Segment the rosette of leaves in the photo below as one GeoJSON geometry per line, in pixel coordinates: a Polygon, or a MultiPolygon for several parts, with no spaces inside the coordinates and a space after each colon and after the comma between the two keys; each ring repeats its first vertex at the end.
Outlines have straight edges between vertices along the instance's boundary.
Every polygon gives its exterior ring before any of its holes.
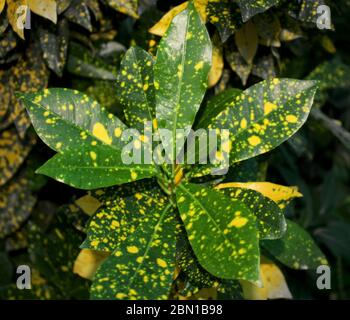
{"type": "MultiPolygon", "coordinates": [[[[185,147],[185,141],[179,146],[162,135],[162,128],[175,134],[181,128],[185,139],[196,121],[196,128],[219,130],[229,129],[229,140],[221,148],[229,157],[228,166],[267,152],[284,142],[298,130],[307,119],[317,87],[316,82],[287,79],[272,79],[261,82],[244,91],[230,89],[204,103],[200,117],[198,112],[205,94],[212,56],[212,46],[205,25],[191,1],[185,10],[175,16],[159,44],[156,59],[138,47],[130,48],[122,61],[116,88],[121,103],[124,107],[125,118],[123,122],[85,94],[69,89],[49,89],[36,93],[21,94],[21,98],[29,113],[34,127],[41,139],[58,153],[36,171],[76,188],[87,189],[111,188],[95,191],[102,205],[87,223],[87,237],[81,248],[106,252],[110,255],[102,262],[94,275],[90,294],[93,299],[168,299],[176,274],[176,265],[194,265],[183,269],[197,286],[203,281],[221,289],[234,280],[242,280],[259,285],[260,246],[264,246],[276,259],[293,268],[311,268],[327,262],[308,234],[295,224],[286,222],[282,210],[290,199],[301,195],[295,189],[264,182],[215,185],[213,181],[198,184],[194,178],[206,176],[218,169],[218,161],[205,165],[177,163],[178,147],[185,147]],[[149,149],[161,156],[166,147],[172,163],[155,161],[125,164],[122,160],[128,147],[144,156],[149,149]],[[152,123],[152,129],[144,131],[131,141],[123,138],[127,129],[143,130],[146,121],[152,123]],[[186,243],[187,253],[176,255],[178,240],[186,243]]],[[[215,152],[215,160],[222,159],[223,153],[215,152]]]]}

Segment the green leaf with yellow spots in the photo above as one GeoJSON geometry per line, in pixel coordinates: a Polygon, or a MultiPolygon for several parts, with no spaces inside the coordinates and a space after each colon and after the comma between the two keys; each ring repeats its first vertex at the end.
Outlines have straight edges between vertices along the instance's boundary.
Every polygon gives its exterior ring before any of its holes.
{"type": "Polygon", "coordinates": [[[224,193],[231,198],[240,200],[243,203],[254,213],[257,219],[257,223],[260,235],[260,239],[278,239],[282,237],[285,232],[287,227],[283,212],[276,203],[256,191],[247,189],[239,188],[231,188],[227,189],[223,189],[224,193]]]}
{"type": "Polygon", "coordinates": [[[167,299],[170,292],[175,266],[175,262],[177,225],[176,212],[167,198],[159,192],[154,194],[156,202],[147,213],[139,217],[139,225],[135,228],[130,228],[127,236],[120,240],[120,243],[113,253],[102,265],[98,270],[95,276],[91,289],[91,298],[96,299],[167,299]]]}
{"type": "Polygon", "coordinates": [[[209,0],[206,8],[207,16],[209,22],[215,25],[220,35],[222,42],[226,42],[229,37],[240,27],[242,23],[239,9],[235,3],[233,3],[229,0],[219,0],[221,1],[213,0],[209,0]]]}
{"type": "Polygon", "coordinates": [[[297,224],[293,221],[287,220],[287,230],[285,234],[281,239],[275,240],[266,240],[261,242],[263,247],[274,257],[282,263],[293,269],[300,269],[304,270],[309,269],[315,269],[320,265],[327,265],[328,263],[326,258],[309,234],[297,224]]]}
{"type": "Polygon", "coordinates": [[[113,252],[123,240],[127,237],[131,230],[135,230],[138,226],[141,220],[146,218],[146,217],[158,201],[164,201],[164,197],[161,193],[158,186],[152,181],[145,181],[136,183],[105,189],[99,200],[103,205],[89,221],[86,229],[87,237],[80,247],[83,248],[101,251],[113,252]]]}
{"type": "Polygon", "coordinates": [[[90,13],[88,5],[83,1],[77,0],[73,0],[72,3],[64,13],[64,16],[70,21],[77,24],[90,31],[92,31],[92,26],[90,13]]]}
{"type": "Polygon", "coordinates": [[[187,183],[182,183],[177,187],[176,192],[177,204],[192,248],[201,266],[214,276],[225,279],[243,279],[254,282],[259,280],[259,257],[258,233],[255,217],[245,205],[238,200],[231,199],[220,192],[203,186],[187,183]]]}
{"type": "Polygon", "coordinates": [[[211,129],[230,129],[230,143],[224,151],[229,152],[230,158],[230,164],[257,156],[273,149],[285,141],[290,137],[303,125],[307,118],[312,105],[317,86],[315,81],[306,81],[287,79],[277,79],[276,78],[261,82],[244,91],[241,95],[236,97],[235,101],[213,119],[208,127],[211,129]]]}
{"type": "MultiPolygon", "coordinates": [[[[210,38],[204,24],[201,19],[192,2],[191,2],[186,9],[176,16],[161,41],[158,48],[156,61],[154,67],[154,82],[156,97],[156,114],[159,128],[164,128],[170,130],[175,138],[175,129],[183,129],[185,138],[187,136],[192,125],[207,87],[208,74],[211,67],[212,51],[210,38]]],[[[170,142],[163,138],[163,144],[167,146],[170,142]]],[[[181,142],[177,146],[181,150],[181,142]]]]}
{"type": "Polygon", "coordinates": [[[238,4],[241,10],[242,17],[244,22],[248,21],[249,19],[255,15],[263,12],[267,10],[273,6],[280,4],[280,0],[257,0],[259,1],[253,0],[238,0],[238,4]]]}
{"type": "Polygon", "coordinates": [[[153,79],[153,68],[154,60],[152,56],[142,49],[138,47],[131,47],[126,53],[121,63],[120,71],[117,80],[117,94],[121,103],[124,107],[124,113],[129,126],[137,129],[143,132],[144,126],[146,121],[153,121],[155,118],[155,99],[153,79]]]}
{"type": "Polygon", "coordinates": [[[138,164],[125,165],[122,160],[122,148],[125,144],[121,139],[122,132],[127,128],[118,118],[107,112],[101,106],[86,95],[73,90],[63,89],[50,89],[38,93],[21,95],[21,99],[26,106],[35,129],[43,141],[54,150],[59,152],[38,170],[38,172],[75,187],[85,189],[91,189],[115,185],[140,179],[154,175],[154,165],[138,164]]]}

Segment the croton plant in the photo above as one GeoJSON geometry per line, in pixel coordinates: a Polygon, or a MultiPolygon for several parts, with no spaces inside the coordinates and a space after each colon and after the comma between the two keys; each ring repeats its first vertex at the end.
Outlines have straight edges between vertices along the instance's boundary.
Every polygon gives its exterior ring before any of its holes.
{"type": "MultiPolygon", "coordinates": [[[[115,91],[125,108],[125,121],[123,122],[85,94],[70,89],[54,88],[35,93],[19,94],[27,109],[33,125],[40,138],[57,153],[36,171],[79,189],[87,189],[104,204],[89,220],[86,228],[87,236],[81,247],[103,256],[95,271],[90,292],[93,299],[167,299],[173,297],[176,290],[211,287],[223,298],[239,297],[242,286],[247,297],[254,287],[264,286],[263,266],[271,259],[295,269],[313,268],[328,263],[309,235],[296,224],[284,218],[284,208],[293,198],[301,196],[296,187],[288,187],[260,181],[244,182],[227,181],[226,176],[210,175],[216,164],[163,163],[125,163],[122,158],[125,146],[130,142],[122,138],[126,129],[143,130],[145,122],[152,122],[151,139],[144,132],[131,142],[135,150],[145,146],[152,148],[173,144],[160,134],[162,128],[174,133],[182,128],[187,136],[192,129],[229,130],[229,138],[221,148],[228,154],[230,169],[242,165],[243,161],[270,151],[291,137],[306,122],[317,88],[317,82],[275,78],[263,81],[245,90],[228,89],[202,103],[206,91],[212,56],[212,46],[205,25],[193,4],[189,3],[186,9],[175,16],[160,42],[156,57],[137,47],[130,48],[123,57],[115,91]],[[191,283],[184,287],[180,279],[184,272],[191,283]]],[[[220,159],[222,153],[216,152],[215,156],[220,159]]]]}

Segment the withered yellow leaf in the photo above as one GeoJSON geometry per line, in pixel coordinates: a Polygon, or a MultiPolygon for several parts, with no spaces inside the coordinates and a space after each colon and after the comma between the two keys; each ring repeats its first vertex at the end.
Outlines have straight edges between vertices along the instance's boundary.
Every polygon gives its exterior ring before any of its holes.
{"type": "Polygon", "coordinates": [[[46,1],[38,0],[28,0],[28,3],[31,11],[55,23],[57,22],[57,5],[55,0],[44,0],[46,1]]]}
{"type": "Polygon", "coordinates": [[[260,275],[262,283],[262,287],[260,288],[246,281],[241,281],[244,297],[245,299],[256,300],[279,299],[292,299],[292,295],[285,280],[284,276],[280,269],[274,263],[267,259],[262,257],[260,268],[260,275]]]}
{"type": "Polygon", "coordinates": [[[216,186],[217,189],[234,188],[238,188],[249,189],[254,190],[262,194],[266,197],[277,203],[288,200],[298,197],[302,197],[302,195],[295,186],[291,187],[284,186],[268,182],[248,182],[244,183],[236,182],[231,183],[226,183],[220,184],[216,186]]]}
{"type": "MultiPolygon", "coordinates": [[[[153,27],[149,29],[149,32],[155,35],[162,36],[163,36],[166,31],[168,28],[173,18],[178,14],[187,8],[188,2],[188,1],[185,2],[173,8],[164,15],[153,27]]],[[[201,17],[203,21],[206,21],[207,14],[206,13],[206,9],[208,2],[208,0],[194,0],[194,2],[195,6],[201,17]]]]}
{"type": "Polygon", "coordinates": [[[91,280],[96,272],[98,268],[105,260],[109,255],[109,253],[98,251],[87,249],[82,249],[78,255],[74,263],[73,269],[73,273],[77,274],[83,278],[91,280]]]}
{"type": "Polygon", "coordinates": [[[101,203],[94,197],[90,195],[86,195],[80,198],[75,201],[75,204],[83,210],[83,212],[90,216],[94,214],[101,205],[101,203]]]}
{"type": "Polygon", "coordinates": [[[3,10],[5,5],[5,0],[0,0],[0,14],[3,10]]]}
{"type": "Polygon", "coordinates": [[[7,14],[9,22],[11,25],[14,31],[24,40],[24,27],[26,23],[27,13],[29,8],[28,5],[28,1],[26,0],[7,0],[7,14]]]}

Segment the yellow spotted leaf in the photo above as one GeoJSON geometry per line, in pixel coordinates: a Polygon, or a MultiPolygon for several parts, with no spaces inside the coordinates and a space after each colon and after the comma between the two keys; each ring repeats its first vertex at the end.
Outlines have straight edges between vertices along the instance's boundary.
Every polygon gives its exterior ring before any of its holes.
{"type": "Polygon", "coordinates": [[[254,190],[262,194],[276,203],[293,199],[293,198],[302,197],[302,194],[299,192],[297,187],[289,187],[276,184],[268,182],[248,182],[244,183],[238,182],[234,182],[230,183],[223,183],[216,186],[217,189],[233,188],[237,188],[248,189],[254,190]]]}
{"type": "Polygon", "coordinates": [[[281,299],[292,299],[292,295],[289,289],[283,274],[277,265],[276,265],[267,259],[262,257],[260,268],[260,274],[262,285],[262,287],[260,288],[246,281],[241,281],[242,286],[245,299],[254,300],[281,299]]]}
{"type": "Polygon", "coordinates": [[[88,249],[82,249],[76,259],[74,263],[73,269],[73,273],[77,274],[83,278],[87,279],[92,280],[98,268],[106,259],[110,254],[106,252],[97,251],[88,249]]]}
{"type": "Polygon", "coordinates": [[[38,0],[28,0],[30,10],[39,15],[55,23],[57,22],[57,5],[55,0],[44,0],[46,1],[38,0]]]}

